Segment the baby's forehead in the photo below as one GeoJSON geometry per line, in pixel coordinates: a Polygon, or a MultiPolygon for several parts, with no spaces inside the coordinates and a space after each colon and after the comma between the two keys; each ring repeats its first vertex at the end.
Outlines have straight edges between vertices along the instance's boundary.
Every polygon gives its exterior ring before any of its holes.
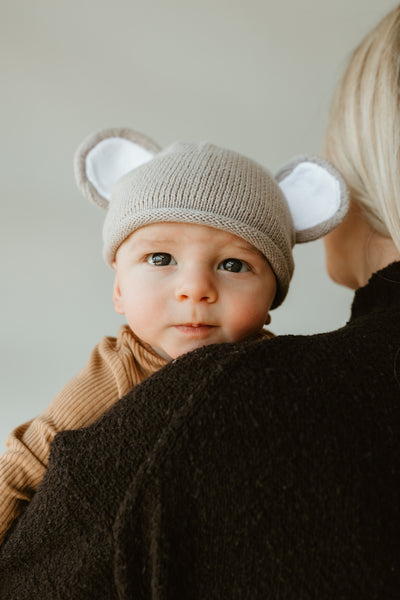
{"type": "Polygon", "coordinates": [[[212,246],[229,246],[249,252],[260,254],[260,251],[246,240],[228,231],[211,227],[207,225],[181,222],[160,222],[141,227],[135,231],[127,238],[126,242],[135,246],[137,245],[157,243],[167,243],[171,245],[202,243],[212,246]]]}

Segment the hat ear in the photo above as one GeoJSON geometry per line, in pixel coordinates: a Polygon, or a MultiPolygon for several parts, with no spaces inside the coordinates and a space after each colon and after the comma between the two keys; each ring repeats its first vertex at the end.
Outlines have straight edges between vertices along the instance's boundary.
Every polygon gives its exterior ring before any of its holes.
{"type": "Polygon", "coordinates": [[[341,175],[328,161],[318,157],[299,157],[287,164],[277,173],[276,178],[288,203],[292,217],[296,234],[296,243],[308,242],[320,238],[336,227],[343,219],[348,211],[349,203],[349,196],[347,187],[341,175]]]}
{"type": "Polygon", "coordinates": [[[74,159],[74,171],[78,187],[84,196],[102,208],[108,208],[112,190],[117,181],[128,172],[152,159],[160,150],[159,146],[149,138],[137,132],[126,128],[115,128],[100,131],[87,137],[76,151],[74,159]]]}

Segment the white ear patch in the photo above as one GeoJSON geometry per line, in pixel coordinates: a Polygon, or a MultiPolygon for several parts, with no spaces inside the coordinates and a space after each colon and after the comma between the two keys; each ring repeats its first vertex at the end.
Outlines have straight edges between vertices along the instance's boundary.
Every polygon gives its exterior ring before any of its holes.
{"type": "Polygon", "coordinates": [[[147,150],[142,146],[122,137],[109,137],[101,141],[89,151],[86,157],[86,173],[89,181],[100,195],[108,201],[110,200],[112,190],[118,180],[124,175],[133,169],[149,161],[154,157],[154,153],[147,150]]]}
{"type": "Polygon", "coordinates": [[[339,181],[328,171],[317,163],[309,162],[304,162],[297,165],[292,172],[279,183],[289,205],[296,232],[310,229],[332,218],[339,210],[341,203],[341,190],[339,181]]]}

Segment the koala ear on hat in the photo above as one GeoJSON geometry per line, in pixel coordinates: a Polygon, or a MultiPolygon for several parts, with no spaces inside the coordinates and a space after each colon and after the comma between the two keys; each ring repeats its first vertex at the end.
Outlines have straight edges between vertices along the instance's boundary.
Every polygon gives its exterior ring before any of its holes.
{"type": "Polygon", "coordinates": [[[349,196],[347,187],[340,173],[327,161],[319,157],[309,157],[305,156],[296,158],[279,170],[275,177],[288,203],[292,217],[296,234],[296,243],[308,242],[320,238],[336,227],[344,219],[349,207],[349,196]]]}
{"type": "Polygon", "coordinates": [[[159,146],[149,138],[135,131],[125,128],[114,128],[103,130],[89,136],[81,143],[74,156],[74,168],[75,176],[78,187],[85,197],[102,208],[107,209],[109,204],[113,187],[120,178],[128,172],[152,159],[160,150],[159,146]]]}

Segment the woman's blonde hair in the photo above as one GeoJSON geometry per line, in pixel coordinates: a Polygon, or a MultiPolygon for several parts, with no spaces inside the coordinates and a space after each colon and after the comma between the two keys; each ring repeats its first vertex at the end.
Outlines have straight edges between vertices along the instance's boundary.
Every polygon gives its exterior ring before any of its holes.
{"type": "Polygon", "coordinates": [[[361,208],[372,227],[381,234],[392,238],[400,251],[400,5],[382,20],[354,51],[334,96],[325,138],[325,154],[342,173],[350,188],[351,197],[361,208]]]}

